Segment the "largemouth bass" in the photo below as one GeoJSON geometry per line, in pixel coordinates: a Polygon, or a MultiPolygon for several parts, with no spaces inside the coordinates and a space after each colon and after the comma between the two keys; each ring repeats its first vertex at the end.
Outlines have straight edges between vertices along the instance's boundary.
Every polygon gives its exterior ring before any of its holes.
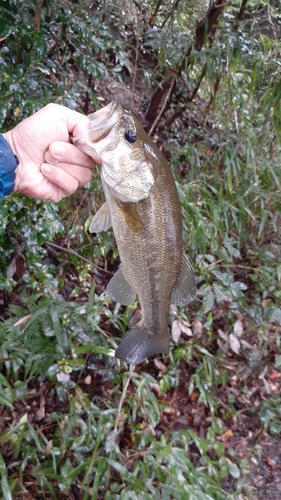
{"type": "Polygon", "coordinates": [[[195,298],[196,286],[193,269],[183,250],[181,212],[178,195],[172,173],[165,158],[145,132],[137,119],[116,102],[112,102],[102,109],[90,115],[91,129],[86,135],[74,139],[75,144],[101,165],[101,176],[106,202],[95,215],[90,226],[90,232],[106,231],[112,224],[121,262],[120,267],[107,286],[106,292],[110,299],[124,305],[130,305],[138,294],[143,318],[131,328],[116,350],[115,356],[128,363],[139,363],[151,355],[169,352],[169,334],[168,319],[170,304],[185,305],[195,298]]]}

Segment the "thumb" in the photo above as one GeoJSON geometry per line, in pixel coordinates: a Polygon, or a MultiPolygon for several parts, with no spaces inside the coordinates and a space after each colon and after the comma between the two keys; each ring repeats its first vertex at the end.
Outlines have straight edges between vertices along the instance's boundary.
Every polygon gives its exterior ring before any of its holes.
{"type": "Polygon", "coordinates": [[[82,135],[88,132],[90,128],[90,119],[80,113],[77,112],[68,108],[64,108],[64,112],[65,114],[64,118],[67,126],[68,132],[74,136],[82,135]]]}

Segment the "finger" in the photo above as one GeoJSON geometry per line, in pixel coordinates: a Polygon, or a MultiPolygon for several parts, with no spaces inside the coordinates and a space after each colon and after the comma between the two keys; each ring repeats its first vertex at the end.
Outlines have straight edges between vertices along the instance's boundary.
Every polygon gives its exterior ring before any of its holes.
{"type": "Polygon", "coordinates": [[[58,141],[54,141],[56,142],[51,143],[47,152],[45,153],[44,158],[47,163],[55,163],[51,160],[56,160],[61,162],[73,164],[82,166],[83,167],[92,168],[96,165],[91,158],[80,150],[74,145],[69,143],[58,141]]]}
{"type": "Polygon", "coordinates": [[[79,186],[79,181],[74,177],[70,174],[61,168],[58,168],[49,164],[41,164],[41,171],[45,178],[53,185],[52,192],[49,197],[52,201],[58,201],[64,197],[69,196],[75,192],[79,186]]]}
{"type": "Polygon", "coordinates": [[[90,121],[87,117],[82,114],[78,112],[61,105],[53,103],[50,103],[37,113],[42,113],[47,111],[52,117],[55,116],[58,118],[60,117],[65,122],[68,132],[74,135],[83,135],[89,130],[90,126],[90,121]]]}
{"type": "Polygon", "coordinates": [[[90,120],[85,116],[75,111],[68,108],[64,108],[63,111],[63,119],[65,120],[69,133],[73,134],[73,136],[77,136],[85,134],[90,128],[90,120]]]}
{"type": "Polygon", "coordinates": [[[59,175],[62,173],[60,172],[57,173],[58,169],[63,171],[77,180],[79,184],[79,186],[83,186],[89,182],[90,182],[92,178],[93,172],[91,168],[86,168],[82,166],[73,164],[71,163],[59,162],[55,161],[45,162],[47,163],[43,165],[47,165],[52,168],[52,173],[59,175]]]}

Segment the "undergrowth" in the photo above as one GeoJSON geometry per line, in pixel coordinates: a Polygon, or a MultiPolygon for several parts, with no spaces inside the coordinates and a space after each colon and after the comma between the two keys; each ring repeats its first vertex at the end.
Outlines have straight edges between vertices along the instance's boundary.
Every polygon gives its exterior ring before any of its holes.
{"type": "Polygon", "coordinates": [[[170,307],[172,337],[170,354],[129,368],[114,358],[114,352],[138,310],[137,302],[127,308],[111,303],[104,292],[107,282],[120,265],[112,231],[93,236],[88,233],[89,220],[103,202],[98,170],[91,184],[57,205],[27,199],[15,194],[1,201],[0,242],[0,471],[2,499],[139,499],[240,500],[261,498],[253,479],[253,458],[258,457],[259,435],[280,436],[281,321],[281,256],[280,84],[278,80],[280,44],[280,17],[273,1],[269,12],[277,37],[261,32],[254,0],[249,2],[247,14],[237,30],[235,23],[241,4],[236,2],[224,8],[215,40],[189,52],[197,22],[204,14],[205,2],[162,5],[158,2],[92,2],[21,2],[14,0],[0,6],[1,82],[0,128],[7,129],[52,100],[88,113],[122,88],[131,87],[130,99],[145,126],[144,108],[165,79],[179,71],[167,113],[161,100],[156,133],[153,137],[168,158],[175,176],[182,207],[184,245],[197,274],[198,296],[188,307],[170,307]],[[171,119],[182,109],[177,119],[171,119]]]}

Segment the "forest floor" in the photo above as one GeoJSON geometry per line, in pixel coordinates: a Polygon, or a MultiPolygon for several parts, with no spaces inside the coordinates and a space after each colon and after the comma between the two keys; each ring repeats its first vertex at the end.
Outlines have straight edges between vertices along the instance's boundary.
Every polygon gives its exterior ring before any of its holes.
{"type": "MultiPolygon", "coordinates": [[[[224,424],[224,432],[215,438],[224,444],[226,456],[236,460],[247,459],[250,467],[249,473],[245,480],[251,499],[262,500],[281,500],[281,438],[278,430],[274,436],[274,419],[280,421],[280,408],[274,409],[265,407],[267,400],[280,394],[281,386],[281,367],[274,365],[275,356],[280,356],[281,352],[274,343],[268,342],[268,349],[264,352],[259,351],[257,334],[249,328],[243,337],[247,349],[238,354],[226,350],[223,355],[222,364],[228,375],[228,382],[214,388],[212,396],[217,402],[217,411],[224,424]],[[264,410],[266,431],[261,425],[261,408],[263,404],[264,410]]],[[[165,434],[168,442],[170,433],[180,430],[192,429],[201,439],[205,439],[212,422],[212,416],[209,406],[203,403],[198,404],[199,391],[195,390],[190,394],[189,383],[195,367],[183,361],[179,366],[179,383],[176,388],[171,388],[164,395],[157,383],[152,389],[159,402],[159,406],[164,406],[155,430],[155,437],[165,434]]],[[[46,436],[51,442],[55,425],[48,419],[51,414],[67,414],[68,402],[64,404],[54,395],[52,382],[46,378],[42,384],[36,377],[28,383],[28,395],[14,403],[14,408],[5,412],[0,411],[0,434],[11,428],[26,414],[30,423],[43,430],[46,436]]],[[[114,383],[109,379],[103,361],[99,360],[100,369],[96,370],[86,367],[81,371],[73,371],[70,378],[91,399],[98,396],[102,401],[110,400],[114,383]]],[[[166,373],[169,360],[165,358],[155,358],[136,367],[135,372],[145,371],[158,380],[166,373]]],[[[130,98],[138,105],[136,96],[127,88],[114,82],[108,87],[108,81],[104,91],[104,99],[108,101],[117,95],[120,101],[130,98]]],[[[135,448],[130,428],[125,425],[119,443],[120,449],[124,452],[135,448]]],[[[215,330],[224,330],[220,308],[214,305],[213,314],[215,330]]],[[[94,274],[96,281],[96,289],[99,293],[105,290],[108,279],[103,273],[94,274]]],[[[0,451],[7,461],[12,460],[13,452],[11,443],[0,442],[0,451]]],[[[226,492],[232,493],[236,487],[236,479],[229,476],[223,480],[223,486],[226,492]]],[[[65,277],[70,292],[77,285],[70,282],[76,273],[75,266],[68,268],[68,273],[65,277]]],[[[119,332],[109,322],[103,322],[102,327],[108,335],[118,336],[119,332]]],[[[26,492],[15,498],[41,498],[31,486],[26,492]]],[[[195,444],[190,457],[195,466],[199,462],[200,454],[195,444]]],[[[217,355],[218,345],[215,339],[211,339],[208,347],[212,354],[217,355]]],[[[9,304],[18,304],[18,288],[9,298],[9,304]]],[[[59,496],[56,498],[81,498],[73,489],[72,496],[59,496]]],[[[54,243],[67,247],[67,238],[54,243]]],[[[136,390],[132,382],[128,388],[128,395],[136,390]]],[[[68,292],[60,289],[59,293],[67,300],[68,292]]],[[[76,301],[82,303],[87,300],[82,294],[76,301]]],[[[268,334],[270,338],[272,325],[268,325],[268,334]]],[[[53,259],[53,252],[49,252],[49,258],[53,259]]],[[[26,485],[28,475],[24,477],[26,485]]],[[[30,486],[33,480],[30,476],[30,486]]],[[[243,498],[247,498],[246,492],[243,498]]]]}

